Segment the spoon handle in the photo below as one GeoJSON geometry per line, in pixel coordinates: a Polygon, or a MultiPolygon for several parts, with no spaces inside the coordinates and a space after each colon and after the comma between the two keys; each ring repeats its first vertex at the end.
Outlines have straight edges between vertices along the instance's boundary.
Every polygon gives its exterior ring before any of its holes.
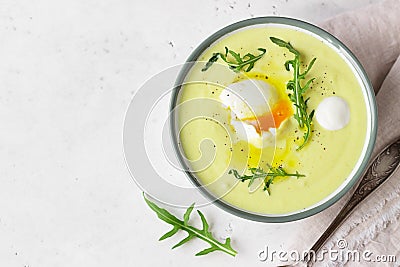
{"type": "Polygon", "coordinates": [[[400,162],[400,138],[383,149],[377,157],[373,160],[354,193],[350,199],[342,209],[326,230],[311,248],[307,258],[305,260],[308,266],[310,266],[319,249],[323,246],[326,241],[348,216],[359,203],[391,176],[398,167],[400,162]]]}

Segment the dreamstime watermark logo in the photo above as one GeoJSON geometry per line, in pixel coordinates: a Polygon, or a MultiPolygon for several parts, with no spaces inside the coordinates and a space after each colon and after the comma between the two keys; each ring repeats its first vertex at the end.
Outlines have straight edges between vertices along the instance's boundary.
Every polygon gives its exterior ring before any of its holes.
{"type": "Polygon", "coordinates": [[[368,250],[354,250],[348,249],[348,242],[344,239],[339,239],[336,243],[336,248],[328,249],[323,248],[317,253],[311,250],[300,251],[296,250],[284,251],[286,250],[273,250],[266,246],[258,252],[258,259],[263,262],[280,262],[284,263],[289,262],[321,262],[325,261],[338,262],[364,262],[371,263],[384,262],[391,263],[396,262],[396,255],[376,255],[372,252],[368,250]]]}
{"type": "MultiPolygon", "coordinates": [[[[197,145],[198,157],[189,157],[185,152],[182,146],[181,134],[185,127],[195,124],[199,121],[207,121],[214,132],[216,128],[226,137],[225,146],[230,148],[237,138],[227,122],[227,116],[215,116],[215,110],[225,110],[228,115],[229,109],[215,97],[209,97],[206,92],[211,88],[217,92],[227,90],[236,102],[243,101],[244,105],[254,115],[253,107],[242,97],[225,85],[212,75],[206,80],[203,75],[195,75],[186,81],[185,76],[198,66],[198,63],[188,62],[181,65],[176,65],[158,73],[145,82],[135,93],[127,110],[124,122],[123,137],[124,155],[129,170],[136,183],[146,194],[159,201],[172,206],[185,207],[194,202],[199,206],[208,204],[213,200],[223,197],[227,193],[239,182],[231,179],[227,182],[223,181],[232,165],[232,158],[227,159],[228,163],[225,171],[215,175],[212,183],[206,184],[197,183],[195,187],[188,183],[184,185],[170,178],[172,171],[187,180],[185,173],[193,177],[193,181],[197,181],[196,174],[208,169],[216,160],[217,150],[221,149],[216,142],[205,135],[201,140],[190,140],[191,145],[197,145]],[[192,86],[192,90],[203,91],[195,97],[190,97],[181,102],[183,86],[192,86]],[[218,188],[217,197],[210,194],[208,200],[199,194],[199,188],[206,192],[211,192],[210,188],[218,188]],[[167,105],[172,97],[171,106],[167,105]]],[[[255,89],[251,96],[263,102],[263,107],[270,110],[267,99],[256,84],[255,89]]],[[[224,65],[215,63],[212,70],[221,75],[231,75],[232,71],[224,65]]],[[[243,124],[237,124],[235,130],[242,133],[247,137],[248,132],[243,124]]],[[[247,161],[240,165],[235,167],[239,173],[244,173],[247,169],[247,161]]],[[[250,153],[250,148],[244,149],[245,153],[250,153]]],[[[199,68],[197,74],[202,74],[199,68]]]]}

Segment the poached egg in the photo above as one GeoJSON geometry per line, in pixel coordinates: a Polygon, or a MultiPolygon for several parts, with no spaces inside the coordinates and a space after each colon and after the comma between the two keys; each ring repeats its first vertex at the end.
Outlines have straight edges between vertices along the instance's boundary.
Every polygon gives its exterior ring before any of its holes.
{"type": "Polygon", "coordinates": [[[292,104],[286,99],[280,99],[277,92],[276,88],[264,81],[256,79],[247,79],[232,84],[223,90],[219,97],[225,108],[231,111],[230,123],[236,133],[237,141],[243,140],[254,145],[255,147],[260,148],[267,146],[274,146],[276,131],[286,119],[290,118],[293,113],[292,104]]]}

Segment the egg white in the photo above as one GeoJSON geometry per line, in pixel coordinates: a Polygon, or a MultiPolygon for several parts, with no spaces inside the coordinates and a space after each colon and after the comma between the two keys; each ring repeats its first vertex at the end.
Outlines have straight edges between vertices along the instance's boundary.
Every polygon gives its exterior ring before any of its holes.
{"type": "Polygon", "coordinates": [[[236,140],[238,141],[242,140],[254,145],[255,147],[260,148],[274,145],[276,132],[276,128],[271,128],[267,131],[257,132],[255,127],[243,121],[247,119],[255,118],[271,111],[271,107],[278,101],[278,95],[276,89],[271,85],[263,81],[255,79],[247,79],[242,81],[237,82],[230,85],[222,91],[219,97],[225,108],[230,110],[231,114],[230,123],[233,128],[236,135],[236,140]]]}

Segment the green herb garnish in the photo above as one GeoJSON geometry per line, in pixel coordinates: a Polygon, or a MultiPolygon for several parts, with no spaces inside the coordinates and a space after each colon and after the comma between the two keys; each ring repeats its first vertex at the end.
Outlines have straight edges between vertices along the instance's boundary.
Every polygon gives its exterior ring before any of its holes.
{"type": "Polygon", "coordinates": [[[310,79],[306,82],[304,86],[301,86],[300,81],[305,78],[305,77],[312,67],[316,59],[317,58],[312,59],[307,68],[303,73],[300,73],[300,54],[290,43],[274,37],[270,37],[270,40],[275,44],[279,46],[287,49],[296,56],[294,59],[286,61],[284,65],[287,71],[290,71],[290,66],[292,66],[294,71],[294,78],[287,83],[287,89],[293,92],[289,94],[289,99],[293,102],[296,108],[296,112],[294,116],[298,123],[300,128],[306,127],[306,130],[303,136],[303,143],[296,149],[298,150],[302,149],[305,145],[309,139],[311,131],[312,118],[313,118],[315,110],[312,110],[308,115],[307,110],[307,103],[309,99],[304,100],[303,96],[305,92],[309,89],[310,85],[315,78],[310,79]]]}
{"type": "Polygon", "coordinates": [[[277,177],[303,177],[306,175],[299,174],[296,170],[296,173],[288,173],[281,167],[280,166],[276,168],[269,165],[266,166],[270,169],[266,172],[261,168],[248,168],[251,173],[250,175],[240,175],[237,170],[233,169],[232,169],[227,173],[229,174],[233,174],[235,177],[243,182],[249,180],[249,182],[248,187],[249,187],[253,184],[254,180],[260,178],[264,179],[264,185],[265,183],[263,190],[268,192],[270,195],[270,186],[273,182],[273,180],[277,177]]]}
{"type": "Polygon", "coordinates": [[[173,229],[168,232],[161,237],[160,237],[159,241],[163,240],[172,236],[180,230],[186,231],[189,235],[171,248],[173,249],[182,245],[192,239],[196,237],[201,239],[212,246],[199,252],[194,255],[198,256],[205,255],[211,252],[216,251],[221,251],[233,256],[234,256],[238,253],[231,246],[231,239],[227,238],[224,243],[222,243],[215,239],[215,238],[209,230],[209,226],[203,214],[200,210],[197,210],[201,220],[203,229],[198,229],[190,225],[189,224],[189,217],[194,207],[194,203],[187,209],[184,215],[183,221],[177,218],[166,210],[159,207],[154,203],[147,199],[143,194],[145,200],[148,205],[152,210],[156,212],[157,216],[162,220],[173,226],[173,229]]]}
{"type": "Polygon", "coordinates": [[[254,67],[254,63],[258,60],[262,58],[262,56],[266,53],[266,49],[262,48],[258,48],[258,49],[262,53],[256,56],[250,53],[248,53],[242,57],[241,57],[240,53],[237,53],[225,47],[225,54],[221,53],[214,53],[212,57],[211,57],[203,68],[202,70],[203,72],[207,70],[212,66],[214,62],[215,62],[220,58],[228,64],[229,68],[236,72],[238,72],[244,68],[246,65],[247,67],[244,71],[248,72],[254,67]],[[231,60],[228,59],[228,55],[231,55],[231,60]]]}

